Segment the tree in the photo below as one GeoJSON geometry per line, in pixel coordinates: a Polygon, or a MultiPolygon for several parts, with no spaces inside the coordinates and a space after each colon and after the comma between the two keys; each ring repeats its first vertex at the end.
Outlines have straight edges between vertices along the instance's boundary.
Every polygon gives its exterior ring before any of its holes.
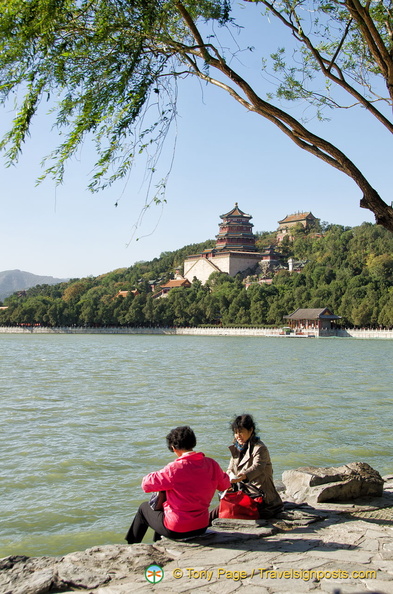
{"type": "Polygon", "coordinates": [[[91,282],[87,279],[81,279],[83,280],[78,280],[74,282],[71,281],[64,291],[62,299],[67,303],[72,302],[77,302],[80,298],[91,286],[91,282]]]}
{"type": "Polygon", "coordinates": [[[250,301],[249,297],[245,288],[242,288],[234,298],[231,302],[227,312],[223,317],[223,322],[230,324],[236,324],[241,325],[250,323],[250,317],[249,313],[250,307],[250,301]]]}
{"type": "Polygon", "coordinates": [[[393,327],[393,288],[390,288],[389,293],[386,298],[378,318],[378,323],[386,327],[393,327]]]}
{"type": "Polygon", "coordinates": [[[250,300],[250,320],[251,324],[266,324],[266,319],[269,306],[269,290],[268,286],[262,286],[258,284],[252,284],[249,288],[247,292],[250,300]]]}
{"type": "Polygon", "coordinates": [[[385,281],[390,284],[393,284],[393,255],[385,253],[379,256],[372,256],[367,263],[368,269],[370,274],[374,279],[379,280],[385,281]]]}
{"type": "Polygon", "coordinates": [[[144,309],[146,305],[146,301],[147,299],[146,294],[141,294],[135,296],[131,302],[128,312],[124,315],[123,322],[128,325],[137,327],[146,325],[145,324],[144,309]]]}
{"type": "MultiPolygon", "coordinates": [[[[378,223],[393,231],[393,209],[380,196],[360,170],[338,147],[318,136],[281,106],[282,102],[302,98],[314,105],[320,118],[322,108],[351,107],[340,103],[342,96],[349,96],[352,106],[361,106],[392,134],[393,128],[390,110],[393,100],[393,0],[240,0],[242,7],[255,12],[255,19],[273,15],[290,31],[297,49],[293,63],[288,63],[283,46],[273,55],[274,69],[282,78],[275,93],[263,98],[255,87],[239,72],[234,70],[231,59],[241,48],[226,49],[219,39],[219,25],[237,26],[231,16],[231,0],[30,0],[8,0],[0,5],[0,70],[2,78],[0,93],[3,102],[23,94],[12,127],[3,142],[10,163],[15,161],[29,132],[32,120],[41,102],[56,95],[54,125],[66,131],[64,140],[50,156],[50,162],[44,174],[51,174],[58,182],[62,182],[65,163],[88,136],[96,142],[97,162],[89,188],[96,190],[127,174],[136,154],[147,150],[150,171],[153,176],[162,143],[176,114],[177,82],[186,75],[192,75],[223,90],[244,107],[271,121],[298,146],[346,174],[358,185],[363,194],[360,205],[374,213],[378,223]]],[[[165,189],[164,179],[153,199],[160,200],[165,189]]]]}
{"type": "Polygon", "coordinates": [[[105,285],[96,286],[85,292],[79,301],[78,305],[80,308],[79,321],[84,325],[101,325],[106,322],[100,319],[99,312],[101,300],[105,295],[105,285]]]}

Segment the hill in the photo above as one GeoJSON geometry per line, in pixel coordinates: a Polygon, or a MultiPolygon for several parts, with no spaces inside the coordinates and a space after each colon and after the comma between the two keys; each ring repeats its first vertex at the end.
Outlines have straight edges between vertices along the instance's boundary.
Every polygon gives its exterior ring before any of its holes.
{"type": "Polygon", "coordinates": [[[64,279],[55,278],[50,276],[42,276],[19,270],[8,270],[6,271],[0,272],[0,300],[3,300],[17,291],[22,291],[35,286],[43,284],[52,285],[63,282],[64,279]]]}
{"type": "MultiPolygon", "coordinates": [[[[172,278],[176,269],[181,269],[185,256],[203,251],[215,244],[211,241],[187,246],[174,252],[165,252],[150,262],[139,262],[128,268],[120,269],[94,278],[74,279],[54,286],[43,285],[28,289],[24,295],[12,295],[4,301],[9,308],[0,312],[0,324],[38,324],[52,326],[191,326],[220,324],[224,326],[251,326],[283,325],[283,316],[299,308],[316,308],[327,307],[342,318],[343,325],[354,327],[393,327],[393,234],[380,226],[366,223],[354,228],[327,224],[321,233],[296,230],[292,241],[287,238],[274,248],[281,253],[284,265],[268,273],[264,270],[250,271],[246,280],[240,274],[233,278],[218,272],[213,273],[205,285],[195,279],[190,288],[174,288],[163,298],[154,298],[161,284],[172,278]],[[300,268],[289,271],[285,264],[290,257],[302,264],[300,268]]],[[[258,247],[262,250],[274,241],[275,234],[261,233],[258,238],[258,247]]]]}

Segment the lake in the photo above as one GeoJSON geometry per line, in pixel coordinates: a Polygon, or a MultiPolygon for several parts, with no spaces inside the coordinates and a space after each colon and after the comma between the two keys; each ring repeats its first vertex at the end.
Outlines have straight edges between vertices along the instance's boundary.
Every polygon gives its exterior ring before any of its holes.
{"type": "Polygon", "coordinates": [[[280,479],[283,470],[307,465],[330,466],[356,461],[367,462],[382,474],[392,473],[391,429],[393,425],[392,388],[393,341],[342,339],[288,339],[256,337],[203,337],[199,336],[0,334],[1,386],[1,472],[0,555],[58,555],[96,545],[121,543],[138,506],[146,497],[139,486],[142,476],[167,464],[173,457],[166,447],[165,436],[174,426],[188,424],[196,431],[198,448],[216,459],[225,470],[229,457],[227,446],[232,442],[228,424],[235,414],[253,413],[272,458],[275,479],[280,479]]]}

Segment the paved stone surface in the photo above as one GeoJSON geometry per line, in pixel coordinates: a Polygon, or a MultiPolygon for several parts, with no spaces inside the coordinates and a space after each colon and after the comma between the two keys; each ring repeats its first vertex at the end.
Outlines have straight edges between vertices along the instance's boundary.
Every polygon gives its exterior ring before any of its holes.
{"type": "Polygon", "coordinates": [[[201,594],[230,594],[236,592],[251,594],[321,593],[326,594],[393,594],[393,523],[390,519],[393,508],[393,480],[385,485],[384,497],[350,505],[290,506],[272,523],[251,521],[219,522],[212,533],[191,541],[177,542],[164,539],[153,545],[111,545],[98,547],[57,558],[6,558],[0,562],[0,594],[45,594],[50,591],[71,593],[77,591],[92,594],[135,594],[151,592],[153,587],[160,594],[197,592],[201,594]],[[164,579],[154,586],[145,580],[145,567],[155,562],[164,568],[164,579]]]}

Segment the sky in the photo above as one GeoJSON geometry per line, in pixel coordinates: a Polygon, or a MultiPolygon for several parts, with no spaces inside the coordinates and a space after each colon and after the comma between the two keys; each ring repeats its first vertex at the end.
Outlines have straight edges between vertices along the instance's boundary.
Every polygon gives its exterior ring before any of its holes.
{"type": "MultiPolygon", "coordinates": [[[[145,170],[143,159],[138,162],[129,176],[103,192],[92,194],[87,190],[94,155],[89,143],[84,144],[67,167],[63,185],[57,186],[50,178],[37,186],[35,181],[41,173],[41,161],[56,140],[46,112],[42,109],[17,165],[7,168],[4,159],[0,160],[0,205],[2,216],[0,243],[0,271],[19,269],[36,274],[65,278],[96,276],[119,268],[128,267],[137,261],[154,259],[162,253],[214,238],[217,233],[221,215],[229,211],[237,201],[240,208],[253,217],[254,231],[274,231],[279,220],[292,213],[310,211],[323,221],[350,226],[374,221],[373,213],[359,207],[361,192],[351,179],[297,147],[272,124],[258,115],[248,112],[218,88],[201,85],[197,80],[179,80],[178,114],[175,128],[164,149],[161,172],[165,173],[173,153],[173,140],[176,136],[175,158],[167,186],[165,205],[152,205],[140,219],[146,197],[145,170]]],[[[392,161],[390,135],[362,109],[329,112],[330,122],[310,122],[313,131],[332,141],[351,158],[387,202],[392,199],[390,170],[392,161]]],[[[264,21],[262,33],[258,28],[254,4],[237,13],[244,26],[239,42],[244,38],[244,45],[255,44],[256,50],[240,56],[233,65],[252,80],[261,96],[269,90],[266,80],[259,72],[261,39],[272,51],[284,41],[281,30],[275,23],[264,21]]],[[[0,121],[0,134],[5,133],[12,110],[7,106],[0,121]]],[[[292,106],[294,116],[309,113],[304,104],[292,106]]]]}

